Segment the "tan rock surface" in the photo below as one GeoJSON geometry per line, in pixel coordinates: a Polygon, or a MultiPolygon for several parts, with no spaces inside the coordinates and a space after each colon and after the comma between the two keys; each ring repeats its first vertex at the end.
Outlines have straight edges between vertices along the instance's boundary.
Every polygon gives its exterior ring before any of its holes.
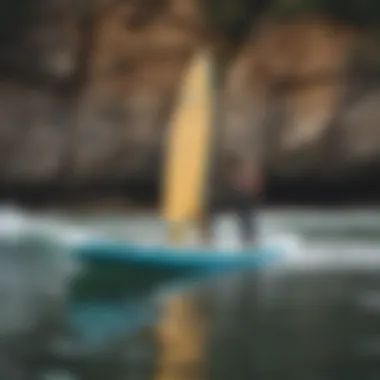
{"type": "MultiPolygon", "coordinates": [[[[51,181],[128,180],[149,173],[157,164],[157,157],[184,67],[192,53],[203,41],[203,24],[194,0],[144,1],[144,4],[133,1],[102,0],[82,10],[73,0],[46,0],[43,8],[36,8],[30,23],[23,25],[10,44],[0,47],[0,138],[1,154],[0,181],[47,183],[51,181]]],[[[263,20],[246,44],[242,46],[229,68],[221,106],[224,130],[223,151],[234,151],[246,157],[259,154],[274,172],[280,175],[300,175],[309,169],[323,173],[333,160],[337,168],[348,168],[360,159],[380,163],[378,117],[380,102],[376,84],[371,83],[373,95],[360,75],[355,77],[351,69],[354,57],[363,71],[377,59],[375,54],[364,54],[363,36],[348,26],[324,20],[311,18],[286,24],[263,20]],[[337,131],[340,138],[338,146],[331,148],[331,131],[337,131]],[[347,96],[356,100],[347,106],[347,96]]]]}

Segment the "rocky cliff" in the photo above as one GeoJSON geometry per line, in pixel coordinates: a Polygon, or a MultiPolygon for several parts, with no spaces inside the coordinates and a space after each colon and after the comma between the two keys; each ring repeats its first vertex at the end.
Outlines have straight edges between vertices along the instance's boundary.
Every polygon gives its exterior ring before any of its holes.
{"type": "MultiPolygon", "coordinates": [[[[162,136],[165,131],[183,70],[192,54],[200,45],[206,43],[222,52],[230,47],[221,36],[207,34],[207,23],[200,12],[195,0],[146,0],[140,1],[100,0],[89,3],[71,0],[46,0],[39,2],[7,0],[3,2],[0,56],[0,183],[13,186],[27,184],[42,186],[49,184],[60,186],[99,183],[125,183],[158,177],[162,136]]],[[[380,114],[380,51],[371,35],[348,24],[314,16],[298,17],[289,22],[276,21],[264,13],[253,25],[250,37],[235,52],[227,70],[227,76],[221,99],[221,117],[224,132],[221,144],[222,152],[233,151],[246,156],[254,150],[263,157],[269,173],[277,178],[347,176],[369,163],[380,170],[380,129],[377,124],[380,114]]]]}

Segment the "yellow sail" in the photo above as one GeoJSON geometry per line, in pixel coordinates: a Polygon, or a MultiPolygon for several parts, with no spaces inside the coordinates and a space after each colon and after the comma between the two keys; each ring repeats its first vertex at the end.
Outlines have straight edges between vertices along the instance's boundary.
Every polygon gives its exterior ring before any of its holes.
{"type": "Polygon", "coordinates": [[[204,199],[209,162],[210,139],[212,138],[212,81],[211,72],[212,68],[211,55],[206,52],[196,55],[190,65],[189,69],[186,73],[176,108],[171,121],[167,144],[165,168],[163,182],[163,216],[169,224],[172,232],[175,236],[171,236],[171,240],[183,239],[187,222],[196,220],[201,215],[204,205],[204,199]]]}

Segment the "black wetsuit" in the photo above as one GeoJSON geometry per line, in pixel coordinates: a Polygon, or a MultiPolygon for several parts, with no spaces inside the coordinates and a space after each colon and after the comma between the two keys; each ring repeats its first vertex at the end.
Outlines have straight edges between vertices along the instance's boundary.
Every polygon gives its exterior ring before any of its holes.
{"type": "Polygon", "coordinates": [[[207,194],[206,210],[205,217],[202,221],[203,225],[202,231],[204,234],[205,240],[209,240],[213,234],[212,231],[212,225],[217,212],[224,208],[223,205],[230,209],[236,217],[240,238],[245,245],[253,244],[257,239],[259,231],[258,230],[258,213],[260,205],[260,198],[252,188],[251,192],[249,188],[240,188],[237,184],[233,185],[231,180],[220,184],[222,189],[221,192],[215,192],[215,187],[212,194],[207,194]]]}

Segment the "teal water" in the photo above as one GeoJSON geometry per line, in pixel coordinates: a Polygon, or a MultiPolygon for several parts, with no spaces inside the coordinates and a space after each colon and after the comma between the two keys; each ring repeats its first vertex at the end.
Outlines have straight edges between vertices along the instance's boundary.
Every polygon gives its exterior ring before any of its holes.
{"type": "MultiPolygon", "coordinates": [[[[60,243],[71,243],[101,237],[109,237],[129,242],[164,243],[165,225],[155,212],[119,215],[49,211],[42,213],[27,213],[15,208],[3,207],[0,212],[0,289],[11,289],[7,294],[0,294],[2,305],[0,316],[0,334],[11,331],[21,331],[39,319],[41,302],[55,300],[64,295],[62,284],[71,270],[70,265],[62,272],[64,261],[48,262],[45,258],[53,251],[57,251],[60,243]],[[35,253],[35,261],[31,261],[31,251],[35,253]],[[14,260],[14,253],[20,258],[20,263],[14,260]],[[22,251],[28,256],[28,260],[20,253],[22,251]],[[20,274],[17,278],[11,274],[16,272],[20,274]],[[46,267],[39,266],[43,262],[46,267]],[[57,278],[57,273],[63,279],[57,278]]],[[[380,210],[346,209],[325,211],[312,209],[295,210],[291,209],[263,210],[260,223],[262,239],[267,242],[280,245],[291,251],[296,250],[306,257],[310,249],[316,249],[325,252],[339,251],[344,253],[348,251],[358,256],[368,249],[380,252],[380,210]]],[[[130,317],[127,304],[115,305],[115,311],[109,305],[105,308],[100,305],[85,305],[77,311],[75,323],[81,331],[97,340],[111,334],[118,335],[119,331],[125,329],[126,314],[130,317]]],[[[239,247],[234,217],[230,214],[220,215],[215,226],[216,237],[215,245],[219,247],[239,247]]],[[[194,229],[189,244],[194,244],[196,240],[194,229]]],[[[149,315],[155,311],[155,305],[149,306],[149,315]]]]}
{"type": "MultiPolygon", "coordinates": [[[[307,256],[309,250],[316,249],[325,252],[350,252],[359,256],[366,250],[378,250],[380,256],[380,210],[349,210],[345,209],[325,211],[308,209],[300,210],[284,209],[280,210],[265,210],[261,215],[260,228],[263,238],[267,243],[282,246],[290,251],[298,251],[299,254],[307,256]]],[[[44,217],[72,227],[74,231],[86,231],[98,236],[112,237],[126,241],[164,244],[165,226],[158,216],[153,213],[144,213],[124,216],[108,214],[99,215],[89,214],[60,213],[52,212],[44,217]]],[[[101,314],[98,309],[89,307],[84,310],[79,322],[82,330],[87,329],[93,335],[100,335],[98,320],[107,321],[113,329],[123,325],[118,323],[117,317],[122,322],[121,313],[110,313],[110,309],[101,314]]],[[[239,247],[234,216],[230,214],[220,215],[215,226],[215,246],[222,248],[239,247]]],[[[103,334],[110,334],[111,329],[105,329],[103,334]]],[[[194,230],[192,243],[196,239],[194,230]]]]}
{"type": "MultiPolygon", "coordinates": [[[[72,213],[55,211],[29,214],[17,209],[7,207],[0,210],[0,247],[3,247],[2,257],[12,253],[5,243],[12,236],[13,250],[21,249],[30,252],[30,244],[34,245],[33,249],[49,255],[49,247],[59,242],[66,243],[102,237],[114,238],[130,242],[157,244],[165,244],[165,225],[155,212],[147,213],[139,213],[120,215],[108,214],[72,213]]],[[[302,255],[307,256],[310,248],[316,249],[327,252],[337,250],[360,255],[367,249],[375,250],[380,252],[380,210],[350,210],[346,209],[325,211],[308,209],[300,210],[283,209],[281,210],[264,210],[261,217],[260,224],[262,239],[268,243],[282,247],[290,251],[297,251],[302,255]]],[[[239,247],[234,216],[230,214],[220,215],[215,226],[215,246],[222,248],[239,247]]],[[[15,281],[7,277],[8,271],[1,271],[0,281],[15,281]]],[[[28,271],[28,277],[32,275],[30,262],[23,270],[28,271]]],[[[190,245],[196,242],[196,235],[193,229],[193,235],[189,242],[190,245]]],[[[46,272],[46,282],[52,281],[46,272]]],[[[8,259],[10,265],[15,265],[14,261],[8,259]]],[[[19,285],[22,288],[22,278],[19,285]]],[[[37,269],[38,259],[35,264],[37,269]]],[[[41,280],[36,274],[36,279],[41,280]]],[[[22,295],[20,290],[19,299],[22,295]]],[[[12,315],[17,314],[15,310],[12,315]]]]}

